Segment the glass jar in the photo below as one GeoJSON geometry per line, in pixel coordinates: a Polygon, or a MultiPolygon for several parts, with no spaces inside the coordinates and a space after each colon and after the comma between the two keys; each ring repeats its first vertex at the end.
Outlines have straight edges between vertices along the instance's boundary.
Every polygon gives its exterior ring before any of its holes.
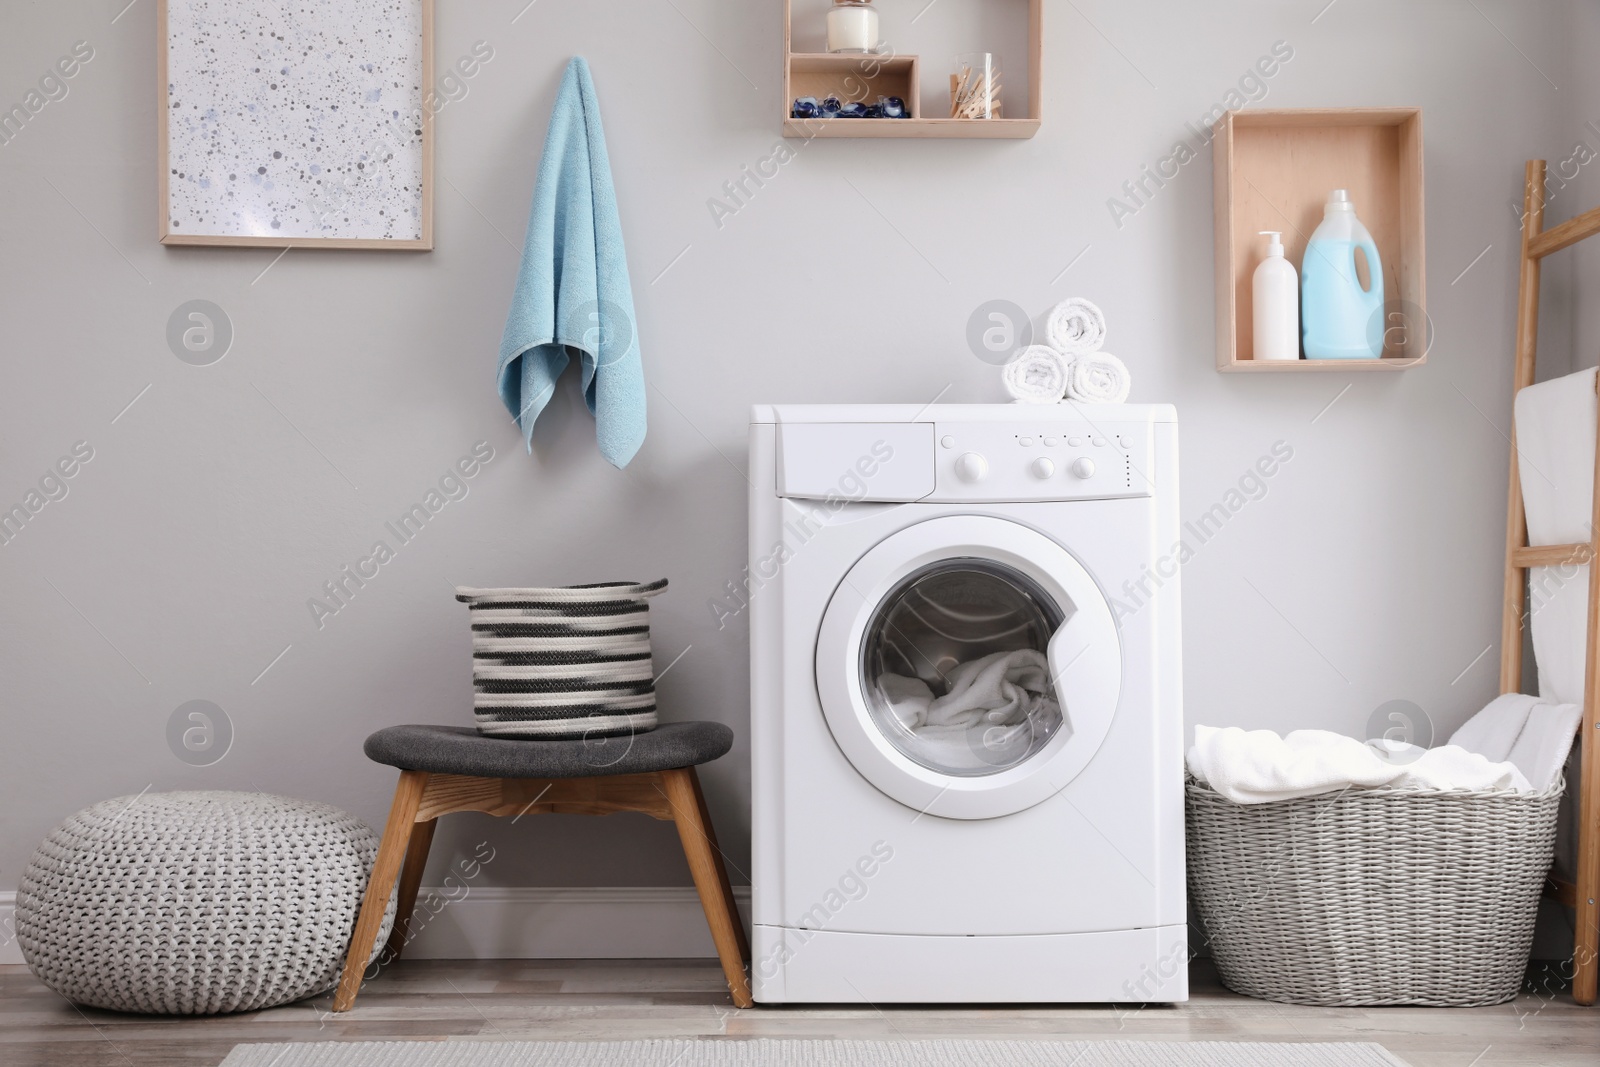
{"type": "Polygon", "coordinates": [[[993,119],[1002,117],[1001,95],[1002,89],[999,57],[995,53],[981,52],[960,53],[955,57],[954,70],[951,76],[951,118],[966,119],[993,119]]]}
{"type": "Polygon", "coordinates": [[[833,0],[833,5],[826,15],[827,49],[831,53],[875,53],[879,47],[879,15],[870,0],[833,0]]]}

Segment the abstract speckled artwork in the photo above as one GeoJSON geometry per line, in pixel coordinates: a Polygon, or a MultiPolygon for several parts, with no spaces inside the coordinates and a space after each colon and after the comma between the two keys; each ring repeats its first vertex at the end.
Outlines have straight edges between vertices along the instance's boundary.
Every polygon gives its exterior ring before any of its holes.
{"type": "Polygon", "coordinates": [[[242,243],[319,240],[429,243],[423,110],[426,42],[424,0],[166,0],[166,201],[163,242],[242,243]]]}

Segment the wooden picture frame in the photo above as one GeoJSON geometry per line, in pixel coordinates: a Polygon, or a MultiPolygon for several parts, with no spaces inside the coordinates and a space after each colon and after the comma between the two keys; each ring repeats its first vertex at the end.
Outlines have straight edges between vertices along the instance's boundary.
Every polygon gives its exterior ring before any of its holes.
{"type": "Polygon", "coordinates": [[[428,102],[434,79],[434,0],[413,0],[420,18],[419,55],[403,53],[409,34],[388,55],[340,55],[305,47],[324,25],[337,47],[352,28],[345,7],[369,17],[380,8],[354,0],[321,0],[314,10],[326,21],[308,26],[304,7],[278,0],[210,0],[203,29],[189,0],[157,0],[158,186],[159,239],[163,245],[428,251],[433,249],[434,116],[428,102]],[[216,26],[227,28],[204,46],[212,59],[174,61],[174,32],[210,36],[216,26]],[[271,70],[241,69],[247,55],[280,63],[283,89],[304,94],[274,102],[279,85],[271,70]],[[171,81],[208,61],[217,64],[228,78],[197,76],[194,84],[171,81]],[[265,37],[276,18],[280,45],[264,47],[248,34],[265,37]],[[207,151],[188,155],[204,138],[207,151]],[[237,7],[237,18],[227,20],[229,3],[237,7]]]}

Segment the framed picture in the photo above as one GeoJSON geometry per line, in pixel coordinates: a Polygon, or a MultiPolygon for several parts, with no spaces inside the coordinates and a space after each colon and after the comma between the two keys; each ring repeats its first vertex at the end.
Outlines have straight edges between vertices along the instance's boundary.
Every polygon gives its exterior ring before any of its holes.
{"type": "Polygon", "coordinates": [[[433,77],[433,0],[158,0],[159,165],[160,237],[162,244],[415,250],[432,249],[433,127],[424,97],[433,77]]]}

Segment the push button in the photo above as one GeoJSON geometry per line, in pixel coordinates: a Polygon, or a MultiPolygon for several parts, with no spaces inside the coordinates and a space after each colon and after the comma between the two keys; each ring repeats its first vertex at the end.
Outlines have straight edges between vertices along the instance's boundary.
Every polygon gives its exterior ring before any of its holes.
{"type": "Polygon", "coordinates": [[[1083,440],[1081,437],[1073,436],[1068,439],[1068,445],[1072,447],[1078,447],[1083,444],[1083,440]]]}
{"type": "Polygon", "coordinates": [[[949,449],[955,447],[956,441],[952,435],[944,435],[941,439],[940,443],[943,448],[949,449]]]}
{"type": "Polygon", "coordinates": [[[1023,436],[1018,439],[1019,444],[1023,447],[1031,447],[1034,443],[1034,439],[1030,436],[1023,436]]]}

